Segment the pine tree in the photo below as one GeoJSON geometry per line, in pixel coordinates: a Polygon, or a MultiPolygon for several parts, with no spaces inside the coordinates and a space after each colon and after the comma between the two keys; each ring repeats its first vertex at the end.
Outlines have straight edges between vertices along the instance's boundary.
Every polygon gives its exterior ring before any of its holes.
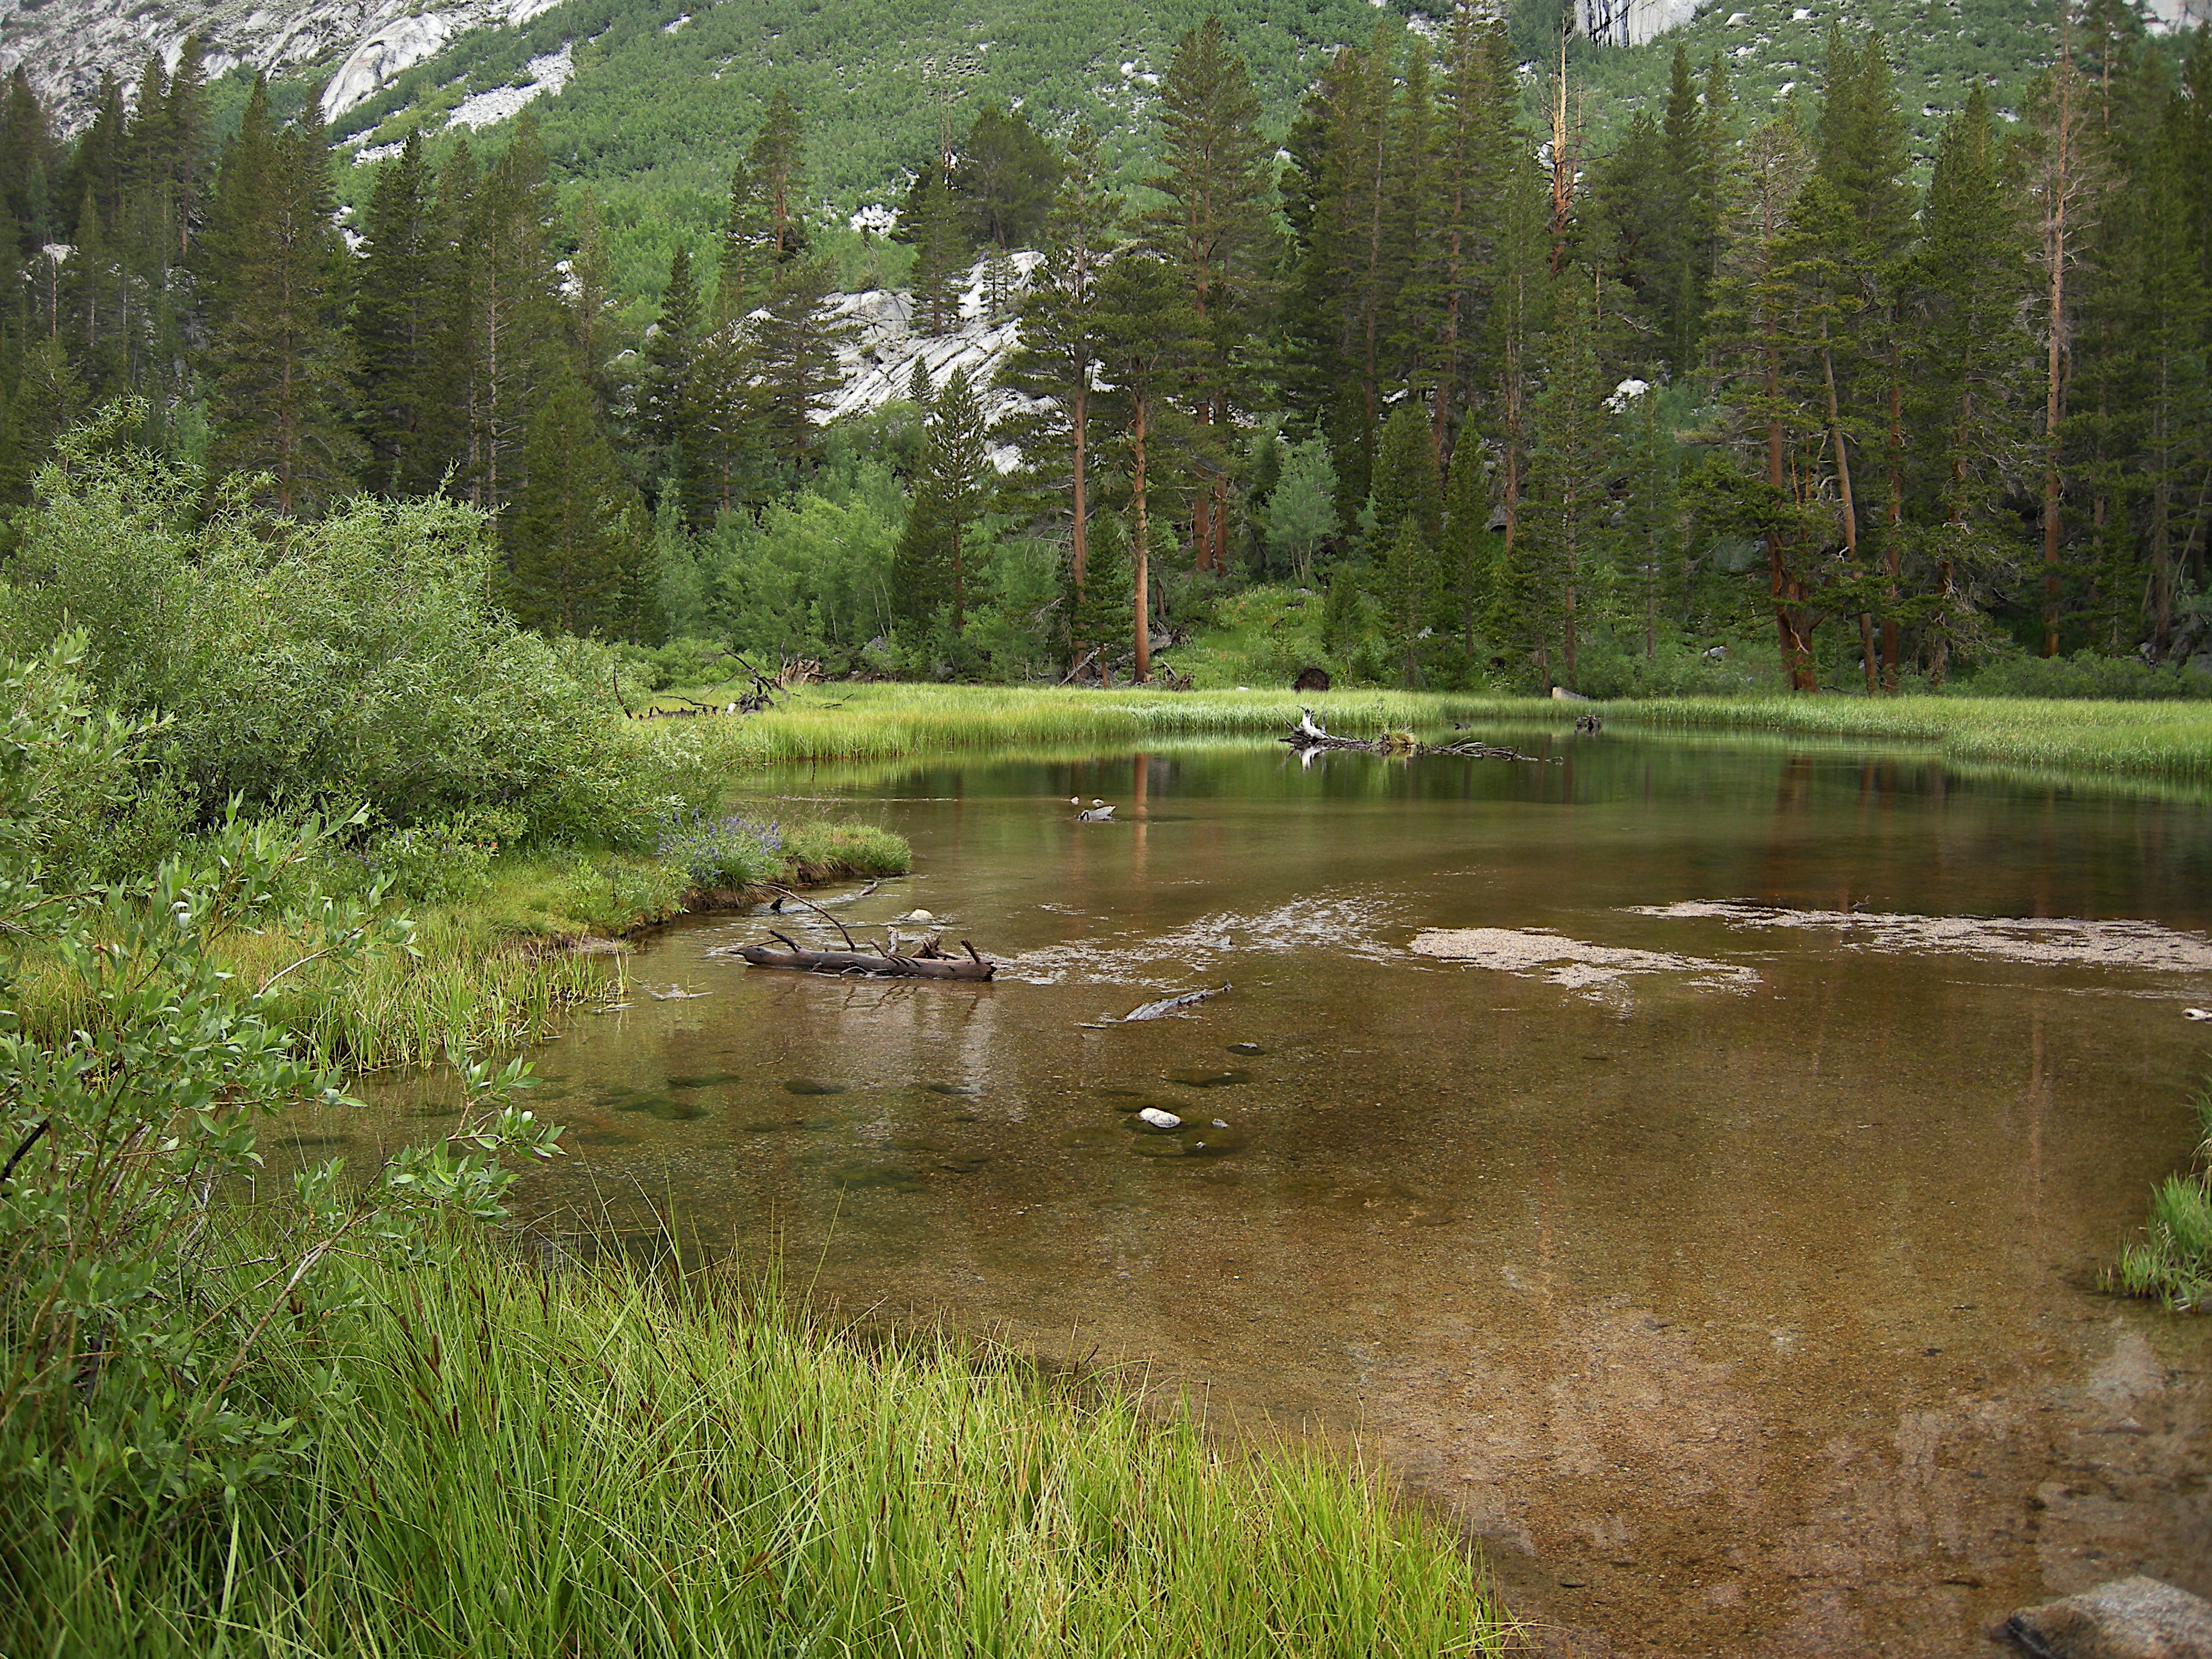
{"type": "MultiPolygon", "coordinates": [[[[1099,178],[1095,133],[1079,125],[1069,140],[1064,173],[1045,231],[1044,258],[1022,301],[1020,340],[999,372],[999,384],[1024,394],[1024,404],[1001,434],[1023,456],[1024,480],[1049,516],[1065,519],[1070,546],[1069,571],[1074,592],[1080,595],[1088,577],[1088,525],[1096,490],[1092,398],[1101,350],[1095,316],[1103,264],[1117,244],[1121,206],[1099,178]]],[[[1082,631],[1072,631],[1072,649],[1078,656],[1092,641],[1082,631]]]]}
{"type": "Polygon", "coordinates": [[[323,131],[311,117],[282,135],[270,128],[265,82],[258,77],[240,131],[223,160],[208,244],[215,279],[204,366],[212,383],[210,464],[218,469],[268,472],[279,513],[312,514],[349,486],[359,449],[343,413],[349,368],[347,344],[337,325],[333,278],[340,245],[331,221],[331,192],[323,131]]]}
{"type": "Polygon", "coordinates": [[[696,533],[709,525],[716,494],[706,462],[711,442],[706,428],[707,388],[702,385],[701,309],[688,246],[679,244],[672,255],[662,297],[659,319],[644,348],[645,366],[638,395],[637,418],[640,433],[650,447],[655,476],[675,481],[684,527],[696,533]]]}
{"type": "Polygon", "coordinates": [[[0,507],[20,507],[30,501],[33,476],[48,457],[58,438],[87,416],[92,407],[91,397],[59,342],[50,337],[34,341],[23,351],[9,387],[3,418],[0,418],[0,507]]]}
{"type": "Polygon", "coordinates": [[[805,144],[803,126],[783,88],[779,85],[746,158],[745,171],[765,220],[762,246],[771,270],[778,270],[805,251],[804,227],[799,216],[805,187],[805,144]]]}
{"type": "Polygon", "coordinates": [[[436,402],[450,342],[442,334],[443,261],[447,254],[419,133],[410,132],[398,155],[380,167],[371,195],[353,323],[360,428],[368,456],[365,478],[372,487],[392,495],[422,495],[437,488],[448,457],[434,435],[440,424],[436,402]]]}
{"type": "Polygon", "coordinates": [[[1474,392],[1468,380],[1473,345],[1480,337],[1493,295],[1487,278],[1495,257],[1495,231],[1510,170],[1523,164],[1522,147],[1512,125],[1520,99],[1503,17],[1468,3],[1455,8],[1442,62],[1438,89],[1437,330],[1431,349],[1437,391],[1432,407],[1440,451],[1455,456],[1459,432],[1474,392]]]}
{"type": "Polygon", "coordinates": [[[1269,300],[1267,274],[1273,255],[1271,149],[1260,131],[1261,107],[1243,59],[1229,52],[1219,20],[1212,17],[1179,40],[1161,86],[1160,143],[1164,166],[1147,183],[1164,198],[1148,217],[1157,246],[1175,262],[1203,336],[1204,353],[1190,366],[1194,409],[1208,441],[1192,457],[1206,475],[1194,495],[1194,564],[1200,570],[1219,568],[1226,553],[1228,514],[1227,431],[1254,386],[1249,355],[1254,328],[1269,300]]]}
{"type": "Polygon", "coordinates": [[[1425,413],[1416,397],[1408,395],[1396,404],[1383,428],[1378,446],[1370,501],[1381,546],[1388,548],[1396,540],[1396,527],[1409,516],[1416,521],[1424,544],[1433,549],[1441,538],[1444,494],[1425,413]]]}
{"type": "Polygon", "coordinates": [[[805,258],[786,264],[780,276],[758,335],[758,373],[768,447],[793,468],[805,465],[814,454],[817,428],[812,417],[823,399],[842,385],[836,350],[853,334],[853,326],[836,312],[830,300],[835,273],[825,258],[805,258]]]}
{"type": "Polygon", "coordinates": [[[2065,440],[2069,343],[2076,295],[2069,293],[2069,278],[2081,256],[2085,234],[2094,224],[2106,178],[2095,132],[2093,91],[2071,58],[2069,36],[2063,33],[2061,58],[2031,89],[2024,131],[2016,147],[2029,196],[2036,206],[2034,254],[2043,280],[2041,329],[2045,346],[2044,413],[2040,433],[2042,554],[2045,574],[2042,655],[2057,656],[2064,588],[2062,559],[2066,471],[2065,440]]]}
{"type": "Polygon", "coordinates": [[[26,69],[20,62],[10,73],[3,109],[0,109],[0,196],[27,251],[60,240],[62,228],[53,212],[52,191],[59,187],[63,158],[57,153],[47,112],[31,86],[26,69]]]}
{"type": "Polygon", "coordinates": [[[986,104],[972,123],[950,181],[959,200],[971,241],[989,244],[1001,252],[1028,246],[1042,232],[1054,204],[1063,167],[1048,142],[1035,131],[1024,112],[986,104]]]}
{"type": "Polygon", "coordinates": [[[1613,481],[1601,382],[1595,345],[1595,284],[1577,275],[1566,280],[1564,304],[1545,348],[1548,375],[1531,411],[1534,437],[1524,533],[1534,580],[1550,588],[1520,628],[1522,636],[1534,638],[1536,665],[1548,690],[1553,678],[1550,647],[1555,636],[1561,647],[1558,678],[1572,690],[1578,678],[1578,653],[1584,596],[1601,560],[1604,508],[1613,481]]]}
{"type": "Polygon", "coordinates": [[[1148,679],[1150,663],[1150,546],[1152,519],[1160,497],[1169,494],[1169,465],[1188,426],[1177,407],[1188,392],[1190,368],[1206,347],[1201,321],[1191,307],[1181,273],[1160,259],[1131,248],[1110,262],[1101,281],[1097,319],[1101,362],[1114,390],[1107,406],[1124,471],[1133,566],[1133,623],[1135,647],[1132,677],[1139,684],[1148,679]]]}
{"type": "Polygon", "coordinates": [[[1103,681],[1109,685],[1115,664],[1134,660],[1133,632],[1134,582],[1126,534],[1120,514],[1102,512],[1092,521],[1089,568],[1085,581],[1074,589],[1069,602],[1072,653],[1077,659],[1093,652],[1103,681]]]}
{"type": "Polygon", "coordinates": [[[197,33],[185,39],[168,81],[164,119],[169,149],[179,262],[191,258],[193,235],[204,213],[204,155],[210,144],[210,118],[205,82],[204,42],[197,33]]]}
{"type": "Polygon", "coordinates": [[[1769,586],[1781,661],[1796,691],[1818,688],[1811,641],[1821,613],[1814,600],[1833,511],[1809,495],[1815,461],[1824,446],[1823,422],[1809,416],[1795,384],[1789,331],[1791,297],[1784,273],[1792,210],[1812,164],[1801,132],[1787,113],[1755,131],[1747,143],[1729,197],[1713,315],[1723,376],[1721,386],[1740,423],[1735,434],[1739,465],[1728,477],[1725,507],[1731,526],[1760,538],[1767,551],[1769,586]]]}
{"type": "MultiPolygon", "coordinates": [[[[1832,222],[1824,231],[1848,305],[1828,317],[1820,356],[1832,390],[1831,434],[1855,423],[1861,428],[1852,441],[1864,462],[1855,483],[1838,454],[1838,477],[1858,511],[1845,514],[1846,556],[1856,567],[1869,540],[1880,548],[1882,577],[1854,574],[1869,691],[1896,685],[1904,514],[1903,340],[1898,307],[1900,264],[1913,237],[1914,193],[1909,179],[1908,135],[1881,36],[1869,34],[1854,53],[1836,29],[1832,31],[1817,142],[1817,178],[1832,193],[1832,222]],[[1882,670],[1876,669],[1871,611],[1882,609],[1882,670]]],[[[1802,205],[1797,216],[1809,224],[1810,214],[1802,205]]]]}
{"type": "Polygon", "coordinates": [[[1489,507],[1486,460],[1480,443],[1468,441],[1455,448],[1445,486],[1443,528],[1439,545],[1440,582],[1455,603],[1460,617],[1465,653],[1474,657],[1478,619],[1486,615],[1491,604],[1492,540],[1487,529],[1489,507]]]}
{"type": "Polygon", "coordinates": [[[580,198],[575,214],[576,250],[570,264],[572,278],[568,308],[575,372],[592,398],[595,415],[604,418],[615,404],[614,362],[631,337],[623,320],[620,297],[614,292],[611,261],[603,210],[595,193],[587,189],[580,198]]]}
{"type": "Polygon", "coordinates": [[[1428,621],[1435,605],[1438,568],[1433,544],[1417,516],[1410,512],[1401,520],[1396,537],[1388,544],[1383,563],[1382,586],[1386,630],[1401,664],[1405,684],[1410,689],[1419,685],[1419,643],[1430,627],[1428,621]]]}
{"type": "Polygon", "coordinates": [[[1679,534],[1679,465],[1674,441],[1662,416],[1662,392],[1649,383],[1622,410],[1615,438],[1619,452],[1612,471],[1622,484],[1617,557],[1623,591],[1635,599],[1646,662],[1656,659],[1661,617],[1673,614],[1682,593],[1684,574],[1679,534]]]}
{"type": "Polygon", "coordinates": [[[2033,343],[2021,319],[2034,298],[2020,214],[2007,189],[1987,96],[1978,86],[1939,138],[1923,216],[1925,240],[1905,284],[1916,323],[1908,347],[1908,418],[1922,439],[1916,494],[1929,503],[1935,523],[1923,538],[1935,589],[1927,612],[1929,683],[1944,683],[1954,647],[1977,639],[1975,595],[2008,556],[2000,518],[2009,480],[2027,467],[2025,409],[2033,371],[2033,343]]]}
{"type": "Polygon", "coordinates": [[[909,647],[927,641],[940,614],[949,619],[952,588],[951,543],[927,465],[915,477],[899,538],[894,550],[890,581],[891,608],[909,647]]]}
{"type": "Polygon", "coordinates": [[[518,498],[509,530],[515,614],[528,626],[573,634],[600,631],[617,623],[634,635],[642,617],[623,615],[627,567],[638,562],[652,544],[643,533],[643,509],[610,454],[593,419],[588,395],[576,377],[564,367],[551,373],[530,426],[524,461],[528,478],[518,498]]]}
{"type": "Polygon", "coordinates": [[[915,326],[940,338],[958,326],[960,295],[969,267],[969,248],[961,228],[957,202],[940,169],[919,191],[904,230],[917,249],[911,279],[911,309],[915,326]]]}
{"type": "Polygon", "coordinates": [[[1491,312],[1487,356],[1494,368],[1485,423],[1499,454],[1498,500],[1504,516],[1502,560],[1510,565],[1516,556],[1529,447],[1529,399],[1537,383],[1544,335],[1550,325],[1554,282],[1549,262],[1548,202],[1542,179],[1532,168],[1523,168],[1510,177],[1503,202],[1491,282],[1495,298],[1491,312]]]}
{"type": "Polygon", "coordinates": [[[957,639],[963,632],[975,559],[968,537],[988,502],[992,480],[992,465],[988,456],[985,424],[980,401],[964,368],[956,368],[931,403],[927,455],[927,491],[938,534],[943,537],[953,635],[957,639]]]}
{"type": "Polygon", "coordinates": [[[471,197],[468,222],[471,369],[473,384],[471,446],[473,495],[478,505],[495,514],[502,512],[523,483],[521,452],[548,343],[560,338],[562,319],[550,240],[556,213],[545,156],[532,114],[526,109],[518,117],[508,145],[471,197]]]}

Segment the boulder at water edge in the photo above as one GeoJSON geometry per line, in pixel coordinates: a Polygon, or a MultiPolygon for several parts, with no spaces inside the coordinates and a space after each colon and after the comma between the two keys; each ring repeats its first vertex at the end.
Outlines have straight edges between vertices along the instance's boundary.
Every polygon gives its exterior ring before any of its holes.
{"type": "Polygon", "coordinates": [[[2160,1581],[2141,1576],[2106,1583],[2085,1593],[2017,1612],[1992,1634],[2008,1638],[2037,1659],[2212,1659],[2212,1602],[2160,1581]]]}

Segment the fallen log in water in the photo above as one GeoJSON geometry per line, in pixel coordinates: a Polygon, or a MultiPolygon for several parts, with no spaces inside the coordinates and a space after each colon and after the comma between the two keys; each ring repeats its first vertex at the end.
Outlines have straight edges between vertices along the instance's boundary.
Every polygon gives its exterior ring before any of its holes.
{"type": "Polygon", "coordinates": [[[1542,757],[1531,756],[1510,748],[1471,740],[1467,742],[1425,747],[1419,753],[1513,761],[1534,764],[1559,763],[1556,760],[1548,761],[1542,757]]]}
{"type": "Polygon", "coordinates": [[[979,957],[969,945],[970,960],[915,957],[896,955],[875,955],[856,951],[813,951],[786,939],[789,951],[779,951],[763,945],[751,945],[720,949],[710,954],[738,957],[753,966],[837,975],[855,973],[886,976],[908,976],[959,981],[989,981],[995,975],[996,962],[979,957]]]}
{"type": "Polygon", "coordinates": [[[835,974],[859,973],[873,975],[923,977],[948,980],[988,981],[994,976],[996,963],[981,957],[968,940],[960,941],[969,960],[963,962],[942,951],[939,935],[933,933],[913,956],[899,952],[896,930],[890,932],[890,945],[878,947],[875,955],[862,951],[844,923],[813,902],[783,888],[770,890],[819,914],[840,932],[848,948],[843,951],[817,951],[803,946],[783,933],[770,929],[770,937],[789,948],[781,952],[762,945],[718,947],[707,952],[709,957],[736,957],[754,966],[835,974]]]}
{"type": "Polygon", "coordinates": [[[1329,734],[1310,709],[1302,709],[1302,719],[1290,733],[1279,740],[1302,755],[1317,750],[1344,750],[1382,755],[1408,756],[1427,754],[1505,760],[1530,763],[1553,763],[1510,748],[1471,740],[1440,745],[1425,745],[1403,732],[1390,732],[1377,739],[1356,739],[1329,734]]]}

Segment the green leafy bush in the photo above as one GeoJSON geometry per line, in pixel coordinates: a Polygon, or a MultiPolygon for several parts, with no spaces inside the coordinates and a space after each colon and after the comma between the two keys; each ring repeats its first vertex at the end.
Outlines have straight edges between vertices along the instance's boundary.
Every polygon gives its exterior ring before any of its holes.
{"type": "Polygon", "coordinates": [[[1982,666],[1968,679],[1951,683],[1944,688],[1948,695],[2089,700],[2141,701],[2212,698],[2212,675],[2179,661],[2156,665],[2132,657],[2109,657],[2084,650],[2069,658],[2043,659],[2022,656],[2002,659],[1982,666]]]}
{"type": "Polygon", "coordinates": [[[306,876],[360,819],[248,823],[235,812],[139,879],[86,892],[53,881],[44,858],[57,799],[121,798],[154,725],[94,709],[66,641],[38,660],[0,671],[0,1537],[51,1525],[94,1526],[116,1515],[177,1515],[296,1462],[309,1447],[308,1413],[339,1403],[346,1386],[330,1369],[280,1407],[258,1398],[252,1368],[272,1326],[317,1328],[345,1316],[353,1301],[339,1244],[374,1240],[417,1257],[434,1251],[428,1224],[436,1214],[498,1215],[505,1150],[550,1156],[553,1133],[508,1103],[524,1069],[470,1068],[471,1106],[447,1142],[396,1153],[365,1185],[344,1188],[337,1163],[309,1170],[298,1181],[300,1229],[264,1271],[225,1280],[211,1232],[214,1194],[258,1167],[255,1120],[285,1107],[349,1105],[336,1073],[316,1065],[271,1010],[292,975],[312,964],[356,962],[407,945],[407,924],[377,914],[381,890],[341,900],[306,876]],[[19,981],[31,953],[72,981],[81,1018],[65,1037],[23,1029],[19,981]],[[218,949],[225,936],[275,931],[297,938],[301,954],[264,975],[240,976],[218,949]]]}
{"type": "Polygon", "coordinates": [[[121,405],[63,441],[58,461],[44,469],[0,606],[0,646],[35,653],[73,628],[87,635],[86,665],[108,700],[137,718],[166,717],[167,768],[203,812],[234,796],[250,813],[286,799],[343,810],[366,800],[392,826],[431,825],[480,807],[514,813],[528,842],[644,843],[665,792],[695,787],[678,752],[643,753],[611,721],[611,668],[602,649],[581,641],[551,644],[519,629],[491,603],[493,543],[480,513],[444,498],[396,503],[358,497],[312,526],[282,519],[249,505],[246,482],[226,481],[204,514],[199,474],[107,441],[132,406],[121,405]]]}
{"type": "Polygon", "coordinates": [[[482,893],[489,883],[492,860],[501,846],[519,839],[525,825],[520,814],[493,809],[475,809],[431,823],[404,826],[369,838],[357,854],[364,872],[400,899],[416,904],[445,904],[465,902],[482,893]]]}

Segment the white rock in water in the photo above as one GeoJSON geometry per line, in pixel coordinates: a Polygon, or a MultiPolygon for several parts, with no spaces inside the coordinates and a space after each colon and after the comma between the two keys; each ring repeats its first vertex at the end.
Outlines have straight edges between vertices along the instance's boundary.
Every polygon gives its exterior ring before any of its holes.
{"type": "Polygon", "coordinates": [[[927,923],[935,919],[932,912],[924,908],[915,908],[897,920],[911,923],[927,923]]]}
{"type": "Polygon", "coordinates": [[[1142,1121],[1152,1127],[1163,1130],[1171,1130],[1182,1127],[1182,1120],[1176,1115],[1156,1108],[1147,1107],[1139,1109],[1137,1115],[1142,1121]]]}

